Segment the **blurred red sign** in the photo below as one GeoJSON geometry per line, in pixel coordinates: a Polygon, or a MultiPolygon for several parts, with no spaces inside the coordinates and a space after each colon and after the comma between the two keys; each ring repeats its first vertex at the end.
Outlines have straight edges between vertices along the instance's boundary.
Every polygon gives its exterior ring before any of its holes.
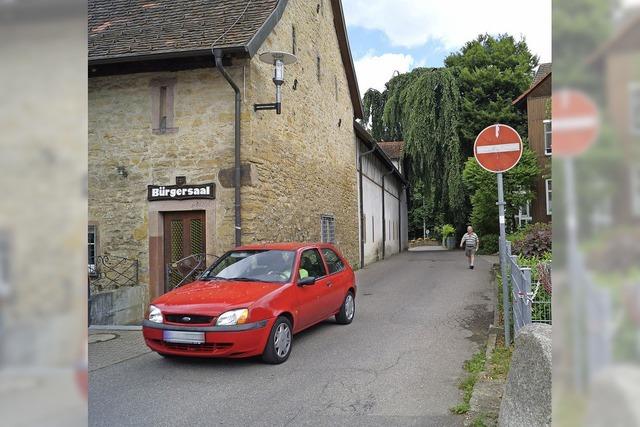
{"type": "Polygon", "coordinates": [[[585,94],[577,90],[569,89],[564,89],[553,94],[552,105],[552,114],[553,118],[552,131],[553,139],[552,154],[564,157],[571,157],[581,154],[596,140],[599,130],[599,114],[595,103],[585,94]]]}
{"type": "Polygon", "coordinates": [[[490,172],[499,173],[507,171],[515,166],[521,158],[523,147],[522,141],[518,133],[514,129],[509,126],[501,124],[495,124],[484,129],[477,137],[474,144],[474,155],[479,165],[490,172]]]}

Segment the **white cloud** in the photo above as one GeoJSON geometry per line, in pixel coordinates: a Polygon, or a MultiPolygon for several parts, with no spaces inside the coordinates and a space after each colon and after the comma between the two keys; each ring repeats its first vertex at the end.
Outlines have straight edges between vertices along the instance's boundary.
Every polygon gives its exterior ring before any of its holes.
{"type": "Polygon", "coordinates": [[[355,61],[355,66],[361,97],[370,88],[374,88],[380,91],[384,90],[384,85],[392,76],[395,71],[402,73],[409,71],[414,63],[414,59],[411,55],[388,53],[378,56],[377,57],[370,53],[355,61]]]}
{"type": "Polygon", "coordinates": [[[384,32],[393,46],[412,48],[420,46],[431,40],[439,41],[448,49],[457,49],[481,33],[508,33],[517,37],[524,36],[532,52],[540,56],[541,62],[551,61],[551,0],[446,0],[345,0],[343,3],[347,24],[384,32]]]}

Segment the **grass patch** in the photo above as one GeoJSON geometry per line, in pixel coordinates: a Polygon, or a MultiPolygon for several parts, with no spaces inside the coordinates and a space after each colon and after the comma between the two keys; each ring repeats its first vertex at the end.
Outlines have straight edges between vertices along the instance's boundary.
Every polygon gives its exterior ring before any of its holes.
{"type": "Polygon", "coordinates": [[[471,423],[471,427],[486,427],[488,426],[487,422],[487,418],[485,414],[481,414],[473,419],[471,423]]]}
{"type": "Polygon", "coordinates": [[[472,358],[466,361],[463,366],[464,370],[468,373],[460,382],[458,388],[463,391],[463,402],[456,405],[450,408],[450,412],[457,414],[464,414],[468,412],[470,408],[470,404],[469,404],[472,394],[474,386],[478,378],[478,374],[483,371],[485,364],[485,350],[483,348],[472,356],[472,358]]]}
{"type": "Polygon", "coordinates": [[[504,347],[503,345],[497,345],[494,350],[489,361],[488,372],[491,378],[497,379],[501,379],[506,380],[508,374],[513,348],[512,346],[508,347],[504,347]]]}

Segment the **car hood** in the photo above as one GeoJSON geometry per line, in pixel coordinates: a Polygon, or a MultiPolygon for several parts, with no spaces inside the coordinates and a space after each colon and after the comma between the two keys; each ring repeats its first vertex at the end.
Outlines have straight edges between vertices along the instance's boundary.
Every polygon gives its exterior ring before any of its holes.
{"type": "Polygon", "coordinates": [[[238,281],[197,281],[181,287],[167,293],[154,300],[152,304],[164,311],[171,313],[188,314],[204,314],[216,316],[228,310],[246,307],[270,293],[280,289],[283,285],[279,283],[249,282],[238,281]]]}

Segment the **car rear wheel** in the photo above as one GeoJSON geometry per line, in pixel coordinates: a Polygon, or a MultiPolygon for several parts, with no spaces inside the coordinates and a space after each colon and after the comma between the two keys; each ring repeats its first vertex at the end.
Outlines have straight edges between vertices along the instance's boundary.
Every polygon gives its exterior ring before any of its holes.
{"type": "Polygon", "coordinates": [[[347,295],[338,313],[335,317],[337,323],[342,324],[350,324],[353,320],[355,313],[355,299],[353,293],[350,291],[347,295]]]}
{"type": "Polygon", "coordinates": [[[279,364],[285,362],[288,358],[291,352],[292,342],[292,330],[291,323],[288,318],[281,316],[276,319],[276,320],[271,330],[268,341],[262,356],[263,361],[270,364],[279,364]]]}

